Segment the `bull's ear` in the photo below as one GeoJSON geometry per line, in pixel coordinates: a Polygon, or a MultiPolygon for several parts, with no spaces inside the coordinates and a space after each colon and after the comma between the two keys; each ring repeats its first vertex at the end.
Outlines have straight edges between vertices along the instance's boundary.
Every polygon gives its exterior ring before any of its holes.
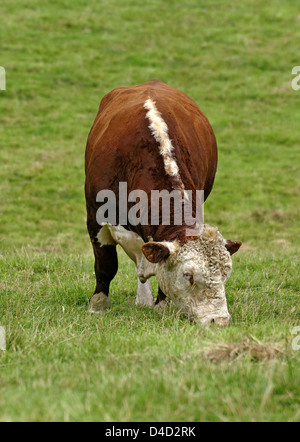
{"type": "Polygon", "coordinates": [[[238,251],[242,244],[242,242],[238,241],[226,240],[225,248],[229,251],[230,255],[232,255],[238,251]]]}
{"type": "Polygon", "coordinates": [[[149,243],[145,243],[142,247],[142,251],[146,258],[152,263],[161,263],[167,260],[170,255],[170,251],[168,247],[161,243],[153,242],[147,242],[149,243]]]}

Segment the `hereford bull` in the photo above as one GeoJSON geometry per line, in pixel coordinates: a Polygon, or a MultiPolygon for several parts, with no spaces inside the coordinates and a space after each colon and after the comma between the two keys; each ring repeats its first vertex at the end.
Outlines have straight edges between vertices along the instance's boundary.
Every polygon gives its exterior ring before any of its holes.
{"type": "Polygon", "coordinates": [[[156,80],[136,86],[115,89],[104,97],[88,138],[86,152],[86,182],[85,187],[87,211],[87,225],[95,256],[96,289],[90,301],[90,311],[96,313],[110,308],[109,286],[118,269],[116,245],[120,244],[136,265],[138,278],[138,291],[136,303],[150,305],[154,304],[149,278],[155,274],[160,288],[155,304],[162,305],[168,297],[187,316],[203,324],[214,322],[220,325],[226,325],[230,322],[224,286],[231,273],[232,267],[231,255],[239,249],[241,242],[225,240],[215,227],[204,225],[200,231],[196,222],[193,226],[196,235],[187,235],[187,223],[183,221],[181,225],[175,224],[173,212],[169,224],[162,222],[161,205],[159,215],[159,224],[120,222],[120,212],[125,211],[120,198],[119,183],[127,183],[128,192],[139,189],[149,196],[147,205],[151,204],[150,194],[154,189],[172,191],[176,189],[182,193],[182,204],[185,200],[186,190],[192,191],[192,208],[195,213],[195,193],[197,189],[204,190],[204,201],[212,191],[217,165],[217,145],[213,130],[207,119],[192,99],[184,93],[156,80]],[[97,213],[104,201],[99,202],[98,193],[105,189],[114,193],[119,210],[115,223],[97,223],[97,213]]]}

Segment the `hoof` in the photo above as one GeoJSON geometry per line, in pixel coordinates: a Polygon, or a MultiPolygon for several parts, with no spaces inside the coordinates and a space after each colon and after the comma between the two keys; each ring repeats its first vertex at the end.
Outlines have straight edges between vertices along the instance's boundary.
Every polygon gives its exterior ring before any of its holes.
{"type": "Polygon", "coordinates": [[[139,278],[138,281],[138,291],[135,304],[141,306],[150,306],[150,307],[154,305],[154,300],[150,283],[150,280],[146,280],[143,284],[139,278]]]}
{"type": "Polygon", "coordinates": [[[90,301],[89,310],[90,313],[100,313],[109,310],[110,306],[110,300],[108,296],[101,292],[102,293],[97,293],[93,295],[90,301]]]}
{"type": "Polygon", "coordinates": [[[141,307],[146,306],[152,307],[154,306],[154,302],[153,298],[151,299],[152,298],[144,299],[138,299],[137,297],[135,304],[138,306],[143,306],[141,307]]]}

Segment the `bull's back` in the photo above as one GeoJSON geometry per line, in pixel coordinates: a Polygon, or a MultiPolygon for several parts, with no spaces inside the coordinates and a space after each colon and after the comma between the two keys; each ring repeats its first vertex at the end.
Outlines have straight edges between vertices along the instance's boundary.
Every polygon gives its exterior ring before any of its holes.
{"type": "Polygon", "coordinates": [[[149,128],[150,124],[145,106],[146,101],[150,99],[160,114],[167,127],[167,133],[172,145],[172,156],[178,167],[179,175],[185,189],[200,189],[205,191],[205,198],[210,193],[215,175],[217,163],[217,148],[214,133],[207,119],[193,100],[183,93],[159,81],[152,81],[137,86],[115,89],[103,98],[96,118],[88,138],[86,153],[86,185],[87,197],[95,201],[95,196],[99,190],[106,188],[117,192],[118,183],[125,180],[128,184],[128,190],[153,188],[161,190],[172,187],[172,177],[167,176],[162,154],[159,148],[159,141],[149,128]]]}

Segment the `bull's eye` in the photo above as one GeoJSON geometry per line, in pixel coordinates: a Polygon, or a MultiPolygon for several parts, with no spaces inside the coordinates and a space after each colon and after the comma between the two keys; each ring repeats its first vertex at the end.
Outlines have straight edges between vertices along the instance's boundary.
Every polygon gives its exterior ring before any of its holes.
{"type": "Polygon", "coordinates": [[[183,278],[189,281],[191,285],[194,285],[194,280],[193,275],[186,273],[184,273],[183,276],[183,278]]]}

